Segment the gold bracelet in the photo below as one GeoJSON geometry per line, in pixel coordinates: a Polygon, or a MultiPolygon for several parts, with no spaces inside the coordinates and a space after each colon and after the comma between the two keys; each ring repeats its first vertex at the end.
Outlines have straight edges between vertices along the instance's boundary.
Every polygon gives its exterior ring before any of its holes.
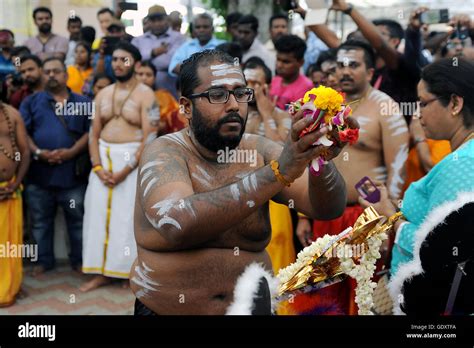
{"type": "Polygon", "coordinates": [[[92,170],[94,173],[99,172],[97,171],[103,170],[103,166],[101,165],[97,165],[93,167],[92,170]]]}
{"type": "Polygon", "coordinates": [[[302,213],[298,212],[297,212],[298,217],[300,218],[309,219],[307,220],[311,219],[302,213]]]}
{"type": "Polygon", "coordinates": [[[285,185],[289,187],[290,186],[292,182],[288,182],[283,176],[280,172],[278,168],[279,168],[279,164],[278,161],[274,160],[271,160],[270,164],[273,171],[278,181],[285,185]]]}

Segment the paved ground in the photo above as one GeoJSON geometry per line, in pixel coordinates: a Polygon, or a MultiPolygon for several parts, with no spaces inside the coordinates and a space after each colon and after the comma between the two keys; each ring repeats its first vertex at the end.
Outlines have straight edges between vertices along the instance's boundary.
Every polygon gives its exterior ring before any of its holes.
{"type": "Polygon", "coordinates": [[[13,306],[6,308],[0,308],[0,315],[132,315],[135,298],[130,289],[123,289],[121,283],[115,283],[84,294],[78,290],[79,286],[91,277],[84,275],[72,271],[69,265],[60,265],[55,269],[35,278],[29,275],[31,267],[25,265],[22,289],[22,295],[13,306]]]}

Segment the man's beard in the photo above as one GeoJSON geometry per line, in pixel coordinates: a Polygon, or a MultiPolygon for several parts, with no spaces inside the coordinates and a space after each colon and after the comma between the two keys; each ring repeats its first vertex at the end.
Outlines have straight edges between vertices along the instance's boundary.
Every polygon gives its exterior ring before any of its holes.
{"type": "Polygon", "coordinates": [[[30,88],[33,88],[38,86],[41,80],[41,76],[40,78],[34,79],[25,79],[24,81],[26,85],[30,88]]]}
{"type": "Polygon", "coordinates": [[[130,80],[134,75],[134,70],[132,67],[126,74],[122,76],[118,76],[114,74],[115,78],[120,82],[125,82],[130,80]]]}
{"type": "Polygon", "coordinates": [[[246,120],[245,122],[236,111],[228,114],[213,127],[210,127],[202,115],[202,113],[194,106],[190,126],[198,142],[203,146],[209,150],[216,153],[220,150],[229,149],[234,149],[238,146],[245,131],[246,120]],[[223,124],[230,121],[235,121],[241,123],[241,130],[239,136],[230,136],[224,137],[218,132],[223,124]]]}
{"type": "Polygon", "coordinates": [[[53,93],[61,90],[63,86],[59,84],[60,83],[56,80],[51,80],[51,79],[46,82],[45,89],[48,91],[53,92],[53,93]]]}
{"type": "Polygon", "coordinates": [[[38,27],[40,28],[38,28],[41,33],[46,34],[50,33],[51,31],[51,25],[47,24],[43,24],[38,27]]]}

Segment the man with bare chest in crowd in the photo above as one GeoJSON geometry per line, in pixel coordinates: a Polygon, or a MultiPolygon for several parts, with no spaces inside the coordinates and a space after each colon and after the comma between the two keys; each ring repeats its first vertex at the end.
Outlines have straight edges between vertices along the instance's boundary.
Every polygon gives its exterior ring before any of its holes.
{"type": "MultiPolygon", "coordinates": [[[[23,231],[22,200],[20,186],[28,168],[30,160],[30,153],[27,139],[27,135],[23,120],[17,110],[10,106],[0,101],[0,227],[1,231],[0,236],[0,244],[6,247],[10,246],[18,246],[22,244],[23,236],[23,231]]],[[[11,305],[15,302],[15,297],[20,289],[22,274],[22,258],[18,257],[10,257],[0,257],[0,307],[11,305]]]]}
{"type": "MultiPolygon", "coordinates": [[[[140,160],[135,209],[135,236],[138,248],[138,256],[133,265],[130,276],[132,289],[136,296],[135,314],[149,315],[160,314],[225,314],[230,304],[235,300],[234,289],[238,278],[251,263],[260,263],[265,271],[271,271],[271,263],[265,249],[271,237],[267,206],[270,199],[283,204],[294,202],[295,209],[313,218],[330,219],[341,215],[346,201],[344,181],[331,161],[319,177],[308,174],[307,168],[312,159],[318,156],[322,149],[311,145],[325,130],[312,133],[300,139],[298,135],[309,123],[299,112],[293,120],[291,133],[283,147],[268,139],[257,135],[244,135],[249,101],[253,100],[253,90],[248,88],[240,67],[233,65],[233,58],[222,52],[208,50],[192,55],[181,67],[180,83],[182,96],[180,100],[181,111],[190,120],[190,126],[182,131],[158,138],[146,147],[140,160]],[[250,153],[256,155],[243,158],[250,153]]],[[[335,147],[330,150],[333,158],[342,149],[335,147]]]]}
{"type": "MultiPolygon", "coordinates": [[[[346,148],[333,162],[345,179],[347,190],[347,206],[343,216],[333,221],[314,221],[313,228],[313,240],[326,234],[334,235],[353,225],[363,211],[362,207],[358,204],[359,195],[355,186],[363,177],[367,176],[380,182],[387,186],[392,199],[400,199],[405,178],[405,163],[408,156],[408,145],[409,135],[407,126],[403,117],[399,112],[398,104],[386,94],[371,87],[370,82],[373,73],[375,60],[372,48],[363,42],[357,41],[347,41],[338,48],[336,75],[339,81],[339,87],[346,95],[346,102],[350,104],[353,110],[352,116],[357,120],[360,126],[359,139],[355,145],[346,148]]],[[[348,282],[344,281],[319,292],[314,295],[326,299],[320,303],[326,303],[329,298],[333,299],[341,314],[357,314],[357,308],[354,301],[354,295],[348,282]]],[[[306,220],[300,219],[297,231],[311,231],[310,223],[306,220]]],[[[306,238],[299,237],[305,247],[312,241],[306,238]]],[[[312,303],[318,303],[313,297],[312,303]]]]}
{"type": "Polygon", "coordinates": [[[83,273],[98,274],[81,287],[81,291],[88,291],[110,282],[111,278],[128,279],[130,267],[136,256],[136,246],[133,234],[133,213],[130,209],[135,196],[138,161],[146,141],[150,135],[154,137],[158,129],[159,111],[153,91],[134,78],[134,65],[142,59],[138,50],[128,42],[119,42],[113,52],[112,65],[117,82],[103,89],[95,99],[96,111],[91,129],[89,147],[93,169],[90,177],[85,199],[83,273]]]}

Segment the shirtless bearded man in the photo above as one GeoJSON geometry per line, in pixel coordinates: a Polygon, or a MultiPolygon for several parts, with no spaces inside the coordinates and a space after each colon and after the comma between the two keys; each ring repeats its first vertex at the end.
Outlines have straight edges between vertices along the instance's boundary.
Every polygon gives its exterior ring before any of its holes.
{"type": "MultiPolygon", "coordinates": [[[[253,97],[253,89],[248,89],[240,67],[233,64],[233,58],[222,52],[207,50],[191,56],[181,67],[180,83],[182,95],[179,102],[183,112],[190,122],[190,126],[179,132],[160,137],[147,146],[140,161],[135,208],[135,236],[138,248],[138,256],[132,267],[130,276],[132,289],[136,296],[135,314],[224,314],[235,298],[233,294],[237,279],[251,263],[259,263],[271,273],[271,263],[265,248],[272,237],[268,214],[269,199],[285,204],[293,202],[296,209],[313,218],[330,219],[340,215],[345,205],[346,195],[344,181],[331,161],[319,177],[308,174],[307,166],[322,150],[311,145],[322,133],[312,133],[300,139],[297,135],[308,123],[299,112],[293,120],[291,134],[283,147],[261,136],[244,134],[249,102],[253,97]],[[227,161],[220,160],[219,154],[226,148],[237,153],[255,152],[257,160],[237,163],[238,156],[229,157],[227,161]]],[[[340,148],[330,149],[332,156],[340,153],[340,148]]]]}
{"type": "MultiPolygon", "coordinates": [[[[398,104],[386,94],[373,88],[370,84],[373,72],[375,58],[372,49],[368,44],[358,41],[347,41],[338,48],[337,55],[337,70],[336,74],[339,80],[339,84],[353,110],[352,116],[360,123],[360,134],[359,139],[355,145],[347,148],[334,161],[335,165],[342,174],[346,182],[348,199],[346,209],[343,216],[333,221],[315,221],[313,227],[314,234],[313,240],[326,234],[336,234],[353,225],[364,209],[358,204],[358,193],[355,186],[364,176],[368,176],[386,185],[392,199],[396,200],[400,198],[405,179],[405,165],[408,155],[408,143],[409,137],[407,125],[399,110],[398,104]]],[[[339,314],[357,314],[357,307],[354,301],[354,281],[348,280],[324,289],[314,294],[311,302],[304,296],[298,297],[293,301],[298,313],[307,314],[315,312],[313,308],[306,307],[310,303],[317,303],[315,296],[319,296],[323,300],[319,302],[325,306],[330,302],[339,314]],[[353,283],[350,287],[348,281],[353,283]]],[[[308,242],[302,232],[311,230],[308,220],[300,219],[297,230],[300,239],[305,246],[308,242]]],[[[386,254],[381,257],[380,263],[383,264],[386,254]]],[[[388,246],[386,243],[382,249],[386,251],[388,246]]],[[[322,312],[320,307],[318,313],[322,312]]]]}
{"type": "MultiPolygon", "coordinates": [[[[0,245],[7,247],[19,248],[23,242],[23,229],[22,200],[20,186],[28,168],[30,160],[30,154],[24,122],[16,109],[0,101],[0,230],[0,245]]],[[[21,257],[10,257],[0,257],[0,307],[7,306],[13,304],[16,296],[20,289],[23,274],[21,257]]]]}
{"type": "Polygon", "coordinates": [[[112,58],[112,65],[117,82],[103,89],[95,99],[96,112],[91,129],[89,146],[93,168],[90,177],[85,199],[83,266],[83,273],[99,274],[81,287],[81,291],[87,291],[111,281],[110,277],[128,279],[130,267],[136,256],[136,247],[133,235],[133,213],[131,209],[135,195],[138,160],[148,137],[156,134],[159,117],[159,112],[153,91],[147,86],[137,81],[134,76],[134,66],[141,58],[139,51],[132,45],[127,42],[121,42],[116,45],[112,58]]]}

